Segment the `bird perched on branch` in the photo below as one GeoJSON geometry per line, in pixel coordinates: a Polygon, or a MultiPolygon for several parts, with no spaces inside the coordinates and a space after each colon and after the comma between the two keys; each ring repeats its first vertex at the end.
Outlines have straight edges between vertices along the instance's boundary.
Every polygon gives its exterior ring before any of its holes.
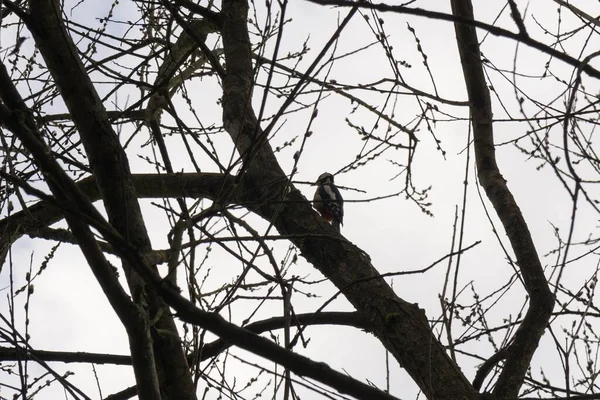
{"type": "Polygon", "coordinates": [[[315,184],[317,187],[313,200],[314,207],[327,221],[332,223],[333,228],[339,233],[343,224],[344,209],[343,208],[343,199],[339,190],[334,183],[334,176],[329,173],[322,173],[319,177],[315,184]]]}

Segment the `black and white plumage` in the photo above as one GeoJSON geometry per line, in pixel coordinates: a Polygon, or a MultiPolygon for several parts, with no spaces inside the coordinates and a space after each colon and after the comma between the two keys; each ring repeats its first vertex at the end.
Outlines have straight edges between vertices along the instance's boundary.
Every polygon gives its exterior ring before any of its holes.
{"type": "Polygon", "coordinates": [[[334,176],[329,173],[322,173],[316,182],[317,188],[314,195],[313,202],[314,207],[327,221],[332,223],[333,228],[339,233],[343,224],[344,208],[343,199],[339,190],[334,183],[334,176]]]}

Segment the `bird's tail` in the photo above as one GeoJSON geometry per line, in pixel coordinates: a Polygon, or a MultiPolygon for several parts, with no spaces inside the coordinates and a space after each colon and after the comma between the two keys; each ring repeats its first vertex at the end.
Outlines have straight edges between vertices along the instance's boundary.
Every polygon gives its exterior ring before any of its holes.
{"type": "Polygon", "coordinates": [[[332,221],[332,225],[336,232],[341,233],[341,226],[340,221],[335,218],[332,221]]]}

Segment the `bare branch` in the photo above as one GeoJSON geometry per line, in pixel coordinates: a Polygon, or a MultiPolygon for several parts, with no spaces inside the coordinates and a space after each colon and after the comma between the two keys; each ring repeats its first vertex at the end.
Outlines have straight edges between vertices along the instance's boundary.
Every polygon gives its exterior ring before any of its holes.
{"type": "MultiPolygon", "coordinates": [[[[138,251],[151,252],[151,245],[132,181],[127,156],[109,121],[105,109],[81,60],[61,17],[61,7],[57,0],[34,0],[30,2],[31,23],[30,28],[40,51],[62,95],[80,135],[111,223],[138,251]]],[[[161,391],[168,397],[195,400],[195,391],[176,327],[166,306],[156,294],[145,292],[143,282],[124,265],[132,296],[137,302],[149,306],[140,308],[148,323],[156,318],[156,328],[140,334],[152,336],[154,353],[147,348],[146,362],[151,364],[159,382],[161,391]],[[158,334],[157,331],[170,332],[170,334],[158,334]]],[[[130,343],[135,342],[136,338],[130,336],[130,343]]]]}
{"type": "Polygon", "coordinates": [[[102,224],[104,220],[82,193],[76,187],[56,162],[49,157],[50,152],[41,139],[41,135],[35,129],[35,123],[31,112],[25,105],[16,90],[12,85],[4,65],[0,63],[0,96],[3,102],[15,110],[8,110],[4,104],[0,105],[0,123],[11,130],[20,139],[35,158],[40,170],[44,172],[51,190],[56,197],[69,211],[66,215],[67,221],[84,255],[110,303],[126,329],[130,337],[136,340],[130,342],[136,378],[149,384],[140,390],[140,395],[147,399],[159,399],[158,384],[155,380],[154,366],[146,361],[152,345],[148,333],[147,319],[143,318],[119,282],[111,265],[104,256],[91,230],[81,217],[85,216],[102,224]]]}
{"type": "MultiPolygon", "coordinates": [[[[493,392],[500,397],[517,397],[534,353],[545,330],[552,312],[554,300],[546,279],[534,244],[526,222],[498,167],[495,156],[491,103],[489,90],[485,78],[475,26],[455,22],[457,39],[471,110],[476,160],[479,179],[504,227],[513,249],[529,296],[529,309],[508,350],[506,362],[493,392]]],[[[453,13],[462,20],[474,20],[471,0],[452,0],[453,13]]]]}
{"type": "MultiPolygon", "coordinates": [[[[37,359],[49,362],[106,364],[123,365],[131,365],[131,357],[127,355],[119,355],[79,352],[72,352],[37,350],[32,350],[19,354],[16,348],[0,347],[0,361],[13,361],[21,357],[34,361],[37,359]]],[[[365,330],[369,328],[366,319],[356,312],[322,312],[316,313],[295,314],[294,323],[311,326],[320,325],[328,325],[351,326],[365,330]]],[[[282,329],[285,325],[285,317],[273,317],[265,320],[256,321],[245,326],[244,329],[257,334],[268,331],[282,329]]],[[[205,343],[199,353],[201,362],[214,357],[231,346],[226,340],[219,339],[209,343],[205,343]]],[[[192,359],[196,355],[190,354],[187,359],[192,359]]]]}
{"type": "Polygon", "coordinates": [[[577,68],[581,68],[589,75],[596,78],[600,78],[600,71],[588,65],[584,65],[577,59],[567,54],[533,39],[527,36],[524,36],[519,33],[514,33],[494,25],[487,24],[462,15],[453,15],[440,12],[397,5],[392,5],[381,3],[358,2],[345,0],[306,0],[318,4],[351,7],[357,6],[363,8],[387,12],[395,12],[401,14],[412,15],[447,21],[483,29],[488,31],[492,34],[497,36],[504,37],[518,41],[533,48],[537,49],[562,61],[577,68]]]}
{"type": "Polygon", "coordinates": [[[587,13],[578,8],[572,4],[568,3],[563,0],[553,0],[557,3],[562,6],[567,8],[575,14],[584,19],[590,23],[596,25],[596,26],[600,26],[600,20],[591,16],[587,13]]]}
{"type": "MultiPolygon", "coordinates": [[[[475,391],[433,335],[422,310],[398,297],[372,266],[367,256],[358,248],[346,242],[306,238],[293,241],[307,259],[340,289],[357,310],[369,318],[374,333],[397,360],[407,371],[427,396],[431,398],[470,398],[476,396],[475,391]],[[358,284],[351,284],[359,279],[367,279],[358,284]]],[[[252,65],[249,38],[245,28],[248,6],[244,0],[229,0],[223,2],[223,24],[222,31],[225,56],[228,73],[223,81],[224,99],[224,123],[239,152],[251,156],[247,172],[240,180],[246,192],[254,192],[257,198],[264,199],[265,204],[251,209],[269,219],[279,231],[284,234],[320,231],[330,233],[334,238],[336,234],[332,227],[317,216],[307,203],[294,204],[304,197],[289,184],[268,143],[263,143],[257,148],[256,137],[261,137],[262,133],[250,104],[252,89],[252,65]],[[291,205],[281,206],[279,200],[291,201],[291,205]]]]}
{"type": "Polygon", "coordinates": [[[521,35],[526,38],[529,38],[523,19],[516,4],[514,0],[508,0],[510,8],[511,8],[511,15],[517,26],[521,35]]]}

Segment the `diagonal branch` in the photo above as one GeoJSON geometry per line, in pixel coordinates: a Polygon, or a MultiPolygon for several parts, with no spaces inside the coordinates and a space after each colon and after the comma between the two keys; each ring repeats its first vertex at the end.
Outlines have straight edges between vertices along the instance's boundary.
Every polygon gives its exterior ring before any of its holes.
{"type": "MultiPolygon", "coordinates": [[[[404,367],[423,382],[426,389],[430,387],[428,382],[431,376],[431,391],[442,393],[439,398],[444,398],[444,389],[451,393],[462,393],[465,399],[475,398],[476,394],[457,367],[447,357],[443,348],[434,338],[423,313],[417,306],[398,298],[387,284],[378,274],[363,251],[346,240],[331,239],[332,229],[311,207],[309,202],[294,188],[283,202],[261,201],[272,196],[273,187],[258,184],[254,187],[244,178],[244,184],[235,184],[235,178],[229,175],[205,173],[189,173],[185,174],[137,174],[132,176],[139,198],[190,197],[215,199],[227,192],[232,203],[243,205],[268,221],[273,220],[278,230],[289,237],[299,248],[304,256],[340,288],[347,288],[344,293],[367,320],[366,325],[392,352],[396,358],[402,360],[404,367]],[[283,206],[276,214],[277,206],[283,206]]],[[[48,224],[59,221],[62,217],[61,212],[43,200],[26,211],[21,211],[0,222],[0,232],[7,232],[13,237],[27,233],[27,227],[36,226],[42,221],[48,224]]],[[[87,178],[77,184],[92,201],[99,199],[99,193],[94,184],[93,178],[87,178]]]]}
{"type": "Polygon", "coordinates": [[[572,4],[568,3],[563,0],[553,0],[557,3],[562,6],[567,8],[572,12],[581,18],[587,21],[591,24],[598,26],[600,26],[600,19],[596,17],[596,18],[591,16],[579,8],[576,7],[572,4]]]}
{"type": "MultiPolygon", "coordinates": [[[[105,108],[78,54],[77,49],[64,24],[59,0],[30,0],[30,21],[28,25],[38,48],[62,96],[80,136],[111,224],[137,251],[148,254],[151,250],[151,244],[132,181],[128,158],[110,122],[105,108]]],[[[194,387],[175,323],[162,299],[155,292],[145,290],[145,282],[124,262],[124,269],[133,299],[144,313],[148,322],[153,321],[154,330],[149,327],[146,333],[152,337],[153,345],[145,355],[147,362],[154,365],[162,397],[196,400],[194,387]]],[[[137,339],[130,336],[130,344],[137,339]]],[[[150,266],[156,271],[156,266],[150,266]]]]}
{"type": "MultiPolygon", "coordinates": [[[[529,308],[508,349],[506,361],[493,393],[501,397],[517,397],[534,353],[545,330],[552,312],[554,301],[546,279],[534,244],[526,222],[497,165],[495,154],[490,93],[486,83],[476,31],[474,25],[455,23],[457,41],[470,104],[474,138],[474,146],[479,180],[503,225],[516,257],[529,299],[529,308]]],[[[453,13],[457,18],[474,20],[473,8],[470,0],[451,0],[453,13]]]]}
{"type": "MultiPolygon", "coordinates": [[[[224,341],[216,345],[217,349],[222,346],[235,345],[290,369],[296,374],[307,377],[328,385],[343,393],[349,394],[361,399],[371,399],[392,400],[396,398],[378,389],[363,383],[332,369],[324,363],[317,362],[283,348],[269,340],[259,336],[249,330],[235,325],[226,321],[219,314],[203,311],[179,294],[166,280],[162,279],[155,269],[150,268],[138,250],[109,225],[102,221],[91,218],[95,211],[86,209],[88,213],[81,216],[83,220],[89,221],[92,225],[113,247],[116,253],[125,263],[133,268],[147,284],[146,290],[155,290],[175,311],[181,320],[208,330],[220,337],[224,341]]],[[[75,184],[65,179],[62,186],[68,193],[77,192],[75,184]]],[[[139,388],[148,389],[147,381],[141,380],[136,376],[139,388]]],[[[360,323],[364,326],[368,326],[369,321],[363,319],[360,323]]],[[[141,398],[154,399],[153,395],[144,396],[140,393],[141,398]]],[[[76,225],[69,220],[73,230],[76,225]]],[[[84,223],[75,218],[75,222],[84,223]]],[[[69,205],[77,204],[70,201],[69,205]]],[[[68,216],[72,215],[67,211],[68,216]]]]}
{"type": "Polygon", "coordinates": [[[316,361],[283,348],[269,340],[227,321],[219,314],[202,310],[189,300],[185,298],[153,269],[149,268],[137,250],[117,232],[108,225],[104,224],[95,224],[94,228],[112,245],[119,256],[133,268],[148,285],[147,287],[155,290],[176,313],[180,320],[207,330],[218,336],[226,342],[251,352],[291,370],[295,374],[309,378],[328,385],[342,393],[348,394],[360,399],[387,400],[395,400],[395,397],[372,386],[358,381],[347,375],[334,370],[324,363],[316,361]]]}
{"type": "Polygon", "coordinates": [[[289,181],[278,163],[268,142],[255,143],[263,134],[251,105],[253,82],[252,58],[247,26],[248,5],[246,0],[225,0],[222,6],[223,25],[221,30],[228,73],[223,81],[223,120],[225,128],[232,138],[240,154],[247,154],[248,167],[244,175],[239,177],[239,185],[257,201],[256,205],[248,208],[270,221],[281,234],[301,235],[309,233],[325,233],[332,237],[292,237],[292,241],[300,250],[305,258],[341,290],[356,310],[367,317],[373,332],[396,359],[408,372],[428,398],[476,399],[477,394],[455,363],[450,359],[430,328],[424,312],[417,305],[409,303],[399,298],[372,265],[368,256],[357,247],[346,241],[338,240],[339,235],[312,210],[309,203],[289,181]]]}
{"type": "Polygon", "coordinates": [[[82,217],[102,223],[103,219],[99,213],[75,186],[66,174],[50,156],[51,152],[42,140],[40,132],[36,129],[33,116],[12,84],[5,67],[0,62],[0,96],[4,104],[0,104],[0,124],[9,129],[18,137],[35,160],[38,167],[45,177],[49,187],[58,201],[69,211],[65,216],[73,234],[77,239],[82,252],[108,300],[128,334],[136,379],[141,382],[147,382],[146,386],[140,388],[139,394],[142,399],[160,399],[154,367],[148,360],[147,354],[152,351],[152,344],[148,332],[147,322],[120,284],[110,264],[104,256],[92,232],[82,217]]]}

